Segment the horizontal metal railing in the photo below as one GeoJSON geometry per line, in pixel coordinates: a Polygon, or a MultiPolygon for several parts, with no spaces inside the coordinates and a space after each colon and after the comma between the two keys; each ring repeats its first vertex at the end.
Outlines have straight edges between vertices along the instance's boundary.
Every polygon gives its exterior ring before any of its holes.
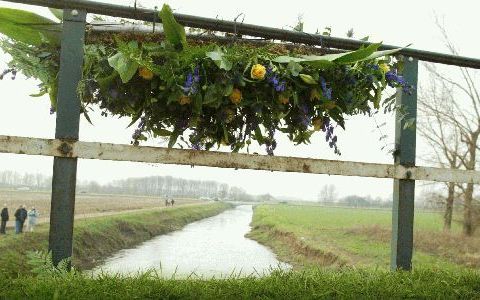
{"type": "MultiPolygon", "coordinates": [[[[358,49],[361,45],[370,44],[367,42],[353,39],[333,37],[294,31],[250,24],[182,14],[175,14],[175,17],[179,23],[191,27],[257,37],[293,42],[339,49],[350,50],[358,49]]],[[[89,13],[141,20],[151,22],[162,22],[156,10],[141,8],[137,8],[120,5],[83,0],[8,0],[8,2],[20,3],[62,9],[68,8],[72,9],[85,10],[89,13]]],[[[423,61],[480,69],[480,59],[466,57],[409,48],[404,48],[398,54],[416,58],[423,61]]],[[[399,48],[398,46],[388,45],[382,45],[381,49],[390,49],[399,48]]]]}

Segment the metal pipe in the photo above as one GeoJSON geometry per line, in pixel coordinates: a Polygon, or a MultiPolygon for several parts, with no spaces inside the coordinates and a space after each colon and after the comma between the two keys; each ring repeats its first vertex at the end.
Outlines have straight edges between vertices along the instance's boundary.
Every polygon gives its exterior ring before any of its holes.
{"type": "MultiPolygon", "coordinates": [[[[174,14],[177,21],[186,26],[204,29],[265,38],[319,46],[330,48],[334,48],[348,50],[354,50],[363,45],[367,45],[370,43],[358,40],[325,36],[275,28],[209,18],[182,14],[174,14]]],[[[141,20],[151,22],[162,22],[158,15],[158,11],[150,9],[129,7],[121,5],[102,3],[85,0],[7,0],[5,1],[63,9],[68,8],[72,9],[85,10],[89,13],[141,20]]],[[[407,48],[400,51],[399,54],[425,61],[450,65],[480,69],[480,59],[466,57],[440,53],[429,51],[407,48]]],[[[397,46],[387,45],[381,45],[383,50],[398,48],[397,46]]]]}

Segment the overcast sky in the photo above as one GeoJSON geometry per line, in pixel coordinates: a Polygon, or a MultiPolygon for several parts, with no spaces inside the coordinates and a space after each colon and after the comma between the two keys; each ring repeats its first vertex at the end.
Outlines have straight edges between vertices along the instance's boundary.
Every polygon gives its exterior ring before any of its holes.
{"type": "MultiPolygon", "coordinates": [[[[456,1],[416,1],[406,0],[398,2],[374,1],[309,1],[305,0],[287,1],[245,1],[184,0],[167,2],[176,12],[223,19],[232,20],[242,12],[245,16],[244,23],[286,28],[295,24],[301,15],[305,23],[305,31],[314,32],[327,26],[332,27],[332,35],[344,37],[346,32],[352,27],[357,38],[369,36],[371,40],[402,46],[410,44],[415,48],[442,52],[446,51],[439,32],[435,26],[435,16],[442,18],[451,37],[464,56],[478,57],[478,30],[480,23],[478,16],[479,1],[460,0],[456,1]]],[[[336,184],[339,196],[354,194],[390,197],[393,185],[392,180],[258,171],[144,164],[140,163],[80,160],[78,168],[78,178],[82,180],[95,180],[102,183],[121,178],[160,175],[168,175],[192,179],[215,180],[242,187],[253,194],[268,193],[313,200],[324,184],[336,184]]],[[[378,115],[375,119],[362,116],[351,118],[346,123],[347,131],[337,130],[342,157],[335,156],[325,143],[323,134],[316,134],[310,145],[294,146],[282,137],[275,154],[281,155],[385,163],[392,163],[390,152],[393,136],[393,115],[378,115]],[[388,135],[387,141],[378,141],[382,134],[388,135]],[[375,125],[386,123],[379,132],[375,125]],[[380,150],[387,143],[387,149],[380,150]]],[[[55,115],[50,115],[48,97],[36,98],[29,97],[36,89],[37,82],[18,76],[16,81],[6,80],[0,81],[0,135],[11,135],[53,138],[55,129],[55,115]]],[[[80,140],[120,143],[129,143],[133,128],[125,129],[130,119],[101,118],[97,112],[91,115],[94,125],[90,125],[86,120],[81,119],[80,140]]],[[[16,170],[20,172],[35,172],[51,174],[53,158],[4,154],[0,154],[0,170],[16,170]]],[[[51,16],[46,9],[0,1],[0,6],[29,9],[47,16],[51,16]]],[[[156,5],[160,6],[165,2],[142,0],[138,4],[151,8],[156,5]]],[[[0,52],[0,69],[4,68],[8,58],[0,52]]],[[[134,1],[118,0],[105,2],[132,5],[134,1]]],[[[419,140],[418,156],[428,151],[419,140]]],[[[147,145],[161,145],[159,141],[149,141],[147,145]]],[[[420,81],[426,77],[420,68],[420,81]]]]}

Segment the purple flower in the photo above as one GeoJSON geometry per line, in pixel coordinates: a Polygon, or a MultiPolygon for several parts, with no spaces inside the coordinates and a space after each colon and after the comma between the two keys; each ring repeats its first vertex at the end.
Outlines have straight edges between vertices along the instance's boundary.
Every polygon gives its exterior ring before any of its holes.
{"type": "Polygon", "coordinates": [[[299,115],[299,121],[302,125],[306,127],[310,126],[311,122],[311,118],[309,115],[309,110],[307,105],[303,104],[304,105],[300,105],[299,110],[300,114],[299,115]]]}
{"type": "Polygon", "coordinates": [[[199,66],[195,67],[193,74],[192,71],[188,73],[184,84],[182,88],[183,92],[188,95],[194,94],[196,93],[198,89],[197,87],[200,80],[199,70],[199,66]]]}
{"type": "Polygon", "coordinates": [[[272,68],[268,67],[266,71],[266,77],[268,82],[272,84],[277,92],[281,92],[285,91],[286,87],[286,83],[284,80],[280,80],[279,75],[274,73],[272,68]]]}
{"type": "Polygon", "coordinates": [[[333,99],[332,98],[332,88],[327,87],[327,84],[324,78],[320,76],[320,82],[323,95],[323,96],[329,100],[333,99]]]}

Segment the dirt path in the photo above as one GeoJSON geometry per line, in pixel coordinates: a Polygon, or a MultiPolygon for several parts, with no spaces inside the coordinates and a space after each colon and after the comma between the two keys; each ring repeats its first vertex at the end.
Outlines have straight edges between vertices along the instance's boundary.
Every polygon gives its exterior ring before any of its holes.
{"type": "MultiPolygon", "coordinates": [[[[142,212],[149,211],[156,211],[160,210],[171,209],[172,207],[160,206],[162,207],[152,207],[139,209],[111,211],[95,213],[76,214],[73,219],[77,220],[91,218],[116,215],[128,213],[142,212]]],[[[196,205],[205,205],[211,202],[200,202],[196,203],[177,204],[173,207],[180,207],[196,205]]],[[[39,218],[37,224],[38,225],[45,224],[49,224],[49,218],[39,218]]],[[[7,223],[7,228],[14,228],[14,220],[7,223]]],[[[25,224],[24,231],[26,229],[28,222],[28,218],[25,224]]]]}

